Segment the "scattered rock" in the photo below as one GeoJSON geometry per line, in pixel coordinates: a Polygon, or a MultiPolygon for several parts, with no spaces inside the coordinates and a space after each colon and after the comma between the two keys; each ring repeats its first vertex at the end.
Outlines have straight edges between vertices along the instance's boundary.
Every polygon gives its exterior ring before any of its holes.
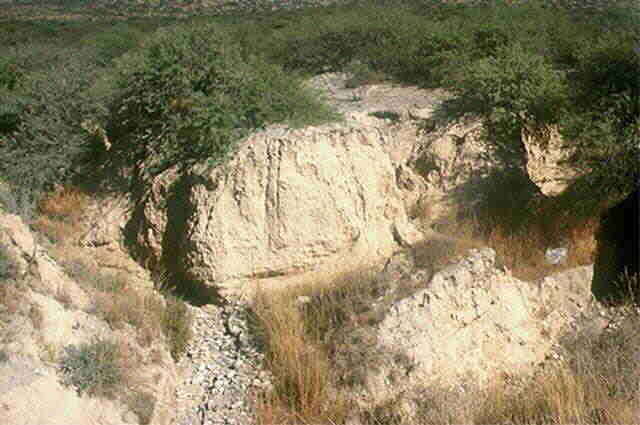
{"type": "Polygon", "coordinates": [[[176,390],[178,411],[175,425],[253,425],[255,395],[269,385],[268,375],[262,368],[263,356],[258,350],[249,332],[246,307],[240,304],[230,303],[221,307],[209,305],[202,308],[190,307],[193,317],[193,337],[185,354],[178,365],[182,372],[182,381],[176,390]]]}
{"type": "Polygon", "coordinates": [[[565,261],[567,257],[568,253],[568,249],[564,247],[558,248],[548,248],[545,252],[545,258],[548,263],[552,265],[557,265],[565,261]]]}

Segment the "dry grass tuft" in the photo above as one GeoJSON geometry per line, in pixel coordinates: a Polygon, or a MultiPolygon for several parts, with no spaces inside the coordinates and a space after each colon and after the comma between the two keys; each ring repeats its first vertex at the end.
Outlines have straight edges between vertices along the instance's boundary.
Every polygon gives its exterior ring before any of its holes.
{"type": "Polygon", "coordinates": [[[20,291],[15,283],[11,281],[0,282],[0,307],[3,307],[0,312],[9,316],[16,314],[20,310],[24,300],[24,295],[22,291],[20,291]]]}
{"type": "Polygon", "coordinates": [[[449,265],[457,259],[467,254],[469,250],[484,246],[475,240],[462,237],[458,239],[436,239],[426,240],[415,245],[412,249],[415,263],[418,268],[428,269],[434,272],[444,268],[449,265]]]}
{"type": "Polygon", "coordinates": [[[35,329],[41,329],[44,323],[44,316],[41,308],[36,304],[31,304],[28,315],[35,329]]]}
{"type": "Polygon", "coordinates": [[[38,204],[38,215],[33,224],[34,228],[45,236],[54,243],[63,243],[70,239],[78,236],[82,231],[81,219],[84,210],[88,203],[88,196],[83,193],[76,188],[71,186],[65,186],[54,191],[44,196],[38,204]]]}
{"type": "Polygon", "coordinates": [[[333,384],[328,357],[316,341],[307,333],[303,317],[293,301],[296,298],[289,293],[268,294],[260,292],[256,297],[253,311],[259,328],[259,335],[263,343],[267,355],[266,364],[273,377],[273,389],[259,400],[257,408],[257,419],[259,424],[295,424],[342,423],[347,411],[347,403],[332,390],[333,384]]]}
{"type": "Polygon", "coordinates": [[[81,217],[83,208],[85,207],[88,199],[87,196],[78,189],[72,186],[66,186],[55,190],[42,198],[38,205],[39,212],[53,219],[65,220],[72,219],[78,220],[81,217]]]}
{"type": "Polygon", "coordinates": [[[582,223],[578,223],[568,229],[560,230],[551,229],[534,222],[519,230],[510,230],[501,225],[497,225],[487,230],[480,238],[484,243],[494,249],[499,260],[512,271],[515,277],[527,281],[533,281],[562,270],[592,264],[595,258],[596,241],[594,236],[597,225],[594,219],[582,223]],[[568,255],[565,261],[557,265],[549,264],[545,258],[546,248],[563,246],[568,248],[568,255]]]}
{"type": "Polygon", "coordinates": [[[569,207],[556,204],[553,199],[539,200],[535,199],[526,204],[489,210],[485,209],[478,212],[465,214],[458,220],[453,220],[440,226],[438,230],[453,237],[471,241],[473,245],[488,246],[495,250],[498,261],[511,270],[515,277],[527,281],[534,281],[556,272],[575,267],[592,264],[595,260],[596,246],[595,234],[597,230],[599,213],[593,210],[591,214],[574,214],[569,207]],[[545,258],[547,248],[564,247],[568,248],[568,256],[562,263],[555,265],[549,264],[545,258]]]}
{"type": "Polygon", "coordinates": [[[640,381],[640,313],[632,308],[627,308],[617,326],[596,337],[585,334],[578,334],[565,343],[566,363],[557,371],[541,374],[518,395],[501,387],[497,387],[488,392],[483,405],[476,414],[474,422],[478,424],[513,423],[533,424],[542,423],[565,424],[634,424],[640,416],[640,396],[638,385],[640,381]]]}

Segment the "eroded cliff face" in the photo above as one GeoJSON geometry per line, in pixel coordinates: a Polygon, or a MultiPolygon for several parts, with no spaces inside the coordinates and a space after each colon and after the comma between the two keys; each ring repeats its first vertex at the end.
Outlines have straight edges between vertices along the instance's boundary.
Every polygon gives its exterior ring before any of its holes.
{"type": "Polygon", "coordinates": [[[226,166],[211,169],[204,165],[195,166],[179,177],[172,169],[153,180],[148,196],[139,204],[138,226],[135,230],[135,241],[153,261],[166,263],[192,280],[209,285],[230,284],[247,279],[287,274],[308,269],[336,257],[355,256],[373,260],[390,255],[401,241],[419,240],[420,236],[408,221],[402,191],[396,183],[396,170],[399,165],[389,154],[398,145],[414,143],[410,137],[400,138],[390,130],[366,126],[335,125],[301,130],[274,128],[255,134],[242,143],[235,158],[226,166]]]}
{"type": "Polygon", "coordinates": [[[575,151],[564,146],[565,142],[556,127],[545,128],[545,133],[523,130],[522,135],[523,144],[526,150],[526,170],[533,183],[537,185],[543,195],[554,196],[561,194],[579,174],[576,169],[566,162],[575,151]]]}
{"type": "MultiPolygon", "coordinates": [[[[564,331],[594,305],[588,284],[593,274],[593,267],[583,267],[562,272],[546,278],[537,284],[521,281],[513,277],[508,270],[496,266],[493,249],[472,250],[462,261],[435,274],[425,287],[392,306],[378,328],[378,352],[394,353],[380,362],[378,370],[368,376],[367,395],[382,400],[402,390],[422,386],[462,386],[468,389],[481,388],[493,382],[505,373],[520,376],[531,375],[550,356],[564,331]],[[405,358],[405,366],[399,366],[396,358],[405,358]]],[[[423,272],[415,269],[408,279],[422,279],[423,272]]]]}
{"type": "MultiPolygon", "coordinates": [[[[383,84],[348,89],[345,74],[326,74],[312,79],[309,84],[324,91],[328,100],[345,118],[343,122],[301,129],[272,126],[245,139],[230,162],[224,166],[212,168],[202,164],[181,170],[174,168],[140,182],[141,193],[128,208],[120,208],[120,218],[97,216],[90,240],[121,239],[115,234],[121,234],[140,262],[151,268],[162,266],[187,281],[207,286],[234,289],[241,288],[250,280],[294,274],[318,268],[353,268],[365,266],[421,239],[421,230],[454,212],[458,204],[472,205],[481,194],[475,189],[488,175],[505,167],[505,160],[498,158],[484,137],[480,120],[470,115],[451,123],[437,115],[438,108],[450,95],[440,90],[428,90],[383,84]]],[[[534,181],[541,166],[530,168],[534,181]]],[[[527,148],[533,161],[538,148],[527,148]]]]}
{"type": "MultiPolygon", "coordinates": [[[[0,362],[0,422],[9,425],[22,425],[41,424],[45,425],[98,423],[108,425],[151,423],[159,425],[169,425],[174,417],[175,402],[176,368],[164,341],[160,338],[143,344],[129,325],[115,330],[96,312],[96,292],[89,287],[74,280],[50,255],[46,248],[38,242],[25,223],[17,216],[8,214],[0,209],[0,248],[2,252],[2,272],[9,263],[11,271],[0,274],[0,351],[2,355],[0,362]],[[128,388],[120,388],[114,397],[91,397],[71,385],[63,385],[64,374],[60,362],[70,346],[78,347],[98,340],[118,342],[120,348],[127,351],[127,373],[131,378],[128,388]],[[148,408],[142,414],[133,407],[130,390],[147,395],[148,408]]],[[[140,287],[141,293],[151,296],[151,289],[140,287]]],[[[97,280],[99,276],[93,275],[87,278],[97,280]]],[[[92,370],[95,375],[105,371],[92,370]]],[[[85,359],[89,365],[92,359],[85,359]]]]}

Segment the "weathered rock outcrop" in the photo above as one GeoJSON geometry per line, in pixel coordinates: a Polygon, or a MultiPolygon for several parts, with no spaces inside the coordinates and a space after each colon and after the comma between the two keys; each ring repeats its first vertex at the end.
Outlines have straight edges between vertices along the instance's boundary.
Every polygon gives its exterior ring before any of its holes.
{"type": "Polygon", "coordinates": [[[455,211],[456,205],[461,202],[472,204],[478,200],[481,194],[476,191],[476,184],[482,181],[493,171],[500,169],[500,162],[491,152],[483,135],[482,122],[475,118],[467,118],[457,122],[451,123],[425,135],[425,141],[421,144],[420,149],[411,162],[412,167],[425,181],[416,213],[421,214],[431,220],[436,220],[446,216],[455,211]]]}
{"type": "Polygon", "coordinates": [[[290,275],[319,268],[346,270],[367,265],[421,239],[420,230],[455,211],[456,203],[472,206],[482,195],[477,188],[487,176],[503,166],[482,135],[482,122],[473,116],[449,123],[436,117],[439,105],[451,95],[443,91],[381,84],[348,89],[345,74],[326,74],[310,80],[310,85],[325,92],[329,103],[345,116],[345,122],[303,129],[272,126],[247,138],[228,165],[214,168],[199,164],[186,170],[170,169],[141,184],[141,193],[129,212],[119,204],[107,218],[101,217],[84,243],[97,246],[118,239],[115,233],[122,232],[139,261],[149,267],[163,266],[186,282],[221,288],[241,288],[250,280],[290,275]]]}
{"type": "Polygon", "coordinates": [[[577,170],[565,162],[573,154],[572,150],[564,146],[564,142],[556,127],[545,128],[546,134],[529,132],[525,129],[522,133],[522,139],[526,152],[526,168],[530,178],[538,187],[542,193],[548,196],[553,196],[561,194],[579,174],[577,170]]]}
{"type": "Polygon", "coordinates": [[[408,363],[402,382],[389,382],[389,377],[397,373],[396,353],[378,373],[372,375],[368,384],[371,394],[380,399],[398,393],[399,387],[410,388],[414,386],[459,384],[483,385],[505,373],[516,375],[528,375],[548,356],[563,330],[591,304],[589,285],[593,269],[586,267],[570,270],[547,278],[537,285],[517,280],[508,271],[495,268],[495,253],[490,249],[472,250],[468,258],[434,275],[427,287],[402,300],[393,306],[379,327],[378,343],[380,351],[399,353],[408,363]]]}
{"type": "Polygon", "coordinates": [[[391,155],[404,147],[409,151],[416,139],[399,135],[389,128],[338,124],[299,130],[273,128],[253,135],[242,143],[235,158],[225,166],[212,169],[200,164],[179,177],[172,169],[155,179],[146,198],[140,203],[137,227],[133,226],[136,242],[152,262],[163,262],[189,279],[206,284],[229,284],[246,279],[286,274],[304,270],[335,258],[347,256],[373,260],[390,255],[399,243],[420,238],[408,221],[402,191],[396,183],[396,170],[400,164],[391,155]]]}
{"type": "Polygon", "coordinates": [[[490,165],[485,159],[478,122],[472,120],[444,126],[436,131],[424,128],[444,94],[412,88],[413,97],[406,98],[408,88],[383,85],[358,89],[358,101],[347,101],[349,90],[335,85],[345,84],[343,80],[325,78],[314,83],[327,85],[337,109],[345,114],[345,122],[303,129],[273,126],[252,135],[241,143],[235,156],[226,166],[214,168],[198,165],[180,173],[171,168],[148,183],[149,190],[139,201],[127,230],[130,242],[142,261],[150,265],[162,264],[188,281],[225,288],[237,288],[251,279],[288,275],[320,267],[360,267],[388,256],[400,247],[410,245],[421,239],[417,224],[447,213],[455,189],[490,165]],[[387,115],[397,116],[398,120],[386,119],[387,115]]]}
{"type": "Polygon", "coordinates": [[[66,346],[92,342],[94,338],[125,341],[133,354],[143,359],[130,374],[135,377],[136,382],[155,398],[155,406],[149,424],[168,425],[174,414],[174,391],[176,376],[174,364],[167,349],[159,348],[156,341],[145,350],[135,342],[135,337],[126,329],[112,330],[106,322],[95,315],[90,293],[65,273],[52,258],[44,247],[38,244],[30,230],[18,216],[6,214],[0,210],[0,246],[3,256],[2,261],[3,273],[0,277],[4,298],[0,299],[0,355],[0,424],[23,425],[41,424],[46,425],[98,423],[108,425],[139,424],[139,419],[122,399],[95,398],[77,394],[76,389],[62,384],[58,361],[66,346]],[[155,354],[154,362],[149,360],[153,350],[155,354]],[[7,265],[12,269],[7,272],[7,265]]]}

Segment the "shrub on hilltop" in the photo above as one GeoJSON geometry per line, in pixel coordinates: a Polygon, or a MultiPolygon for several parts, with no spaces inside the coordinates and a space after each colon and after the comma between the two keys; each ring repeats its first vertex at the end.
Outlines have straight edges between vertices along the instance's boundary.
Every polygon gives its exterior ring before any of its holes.
{"type": "Polygon", "coordinates": [[[151,171],[157,171],[176,164],[186,164],[203,160],[218,164],[233,151],[234,144],[252,130],[270,123],[285,122],[292,124],[304,124],[315,123],[333,116],[311,93],[302,90],[299,79],[285,74],[279,66],[267,63],[256,56],[242,57],[237,46],[227,34],[213,25],[200,27],[177,26],[161,30],[146,43],[139,53],[122,62],[119,82],[122,95],[114,102],[108,131],[117,153],[127,161],[151,160],[151,171]]]}

